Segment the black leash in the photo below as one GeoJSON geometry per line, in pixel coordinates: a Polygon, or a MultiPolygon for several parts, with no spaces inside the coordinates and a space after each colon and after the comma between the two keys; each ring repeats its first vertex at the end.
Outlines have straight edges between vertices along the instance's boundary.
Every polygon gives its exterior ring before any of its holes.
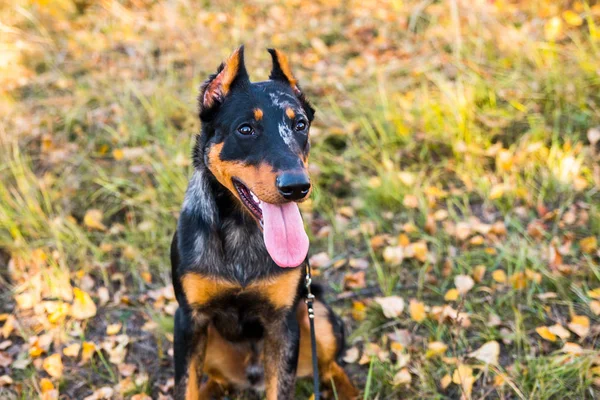
{"type": "Polygon", "coordinates": [[[312,282],[311,267],[307,256],[305,267],[306,274],[305,279],[305,284],[307,291],[306,299],[305,300],[307,307],[309,320],[311,341],[311,345],[313,372],[314,400],[319,400],[320,396],[318,363],[316,337],[314,322],[314,310],[313,305],[315,297],[311,291],[311,284],[312,282]]]}

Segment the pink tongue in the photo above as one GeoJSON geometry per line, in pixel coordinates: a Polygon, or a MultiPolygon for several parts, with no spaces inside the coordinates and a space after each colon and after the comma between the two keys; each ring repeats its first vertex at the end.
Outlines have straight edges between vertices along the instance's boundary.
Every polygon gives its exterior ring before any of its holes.
{"type": "Polygon", "coordinates": [[[261,202],[261,206],[263,217],[263,234],[265,243],[267,250],[275,263],[282,267],[295,267],[301,264],[304,260],[308,252],[309,242],[297,204],[292,202],[279,205],[261,202]]]}

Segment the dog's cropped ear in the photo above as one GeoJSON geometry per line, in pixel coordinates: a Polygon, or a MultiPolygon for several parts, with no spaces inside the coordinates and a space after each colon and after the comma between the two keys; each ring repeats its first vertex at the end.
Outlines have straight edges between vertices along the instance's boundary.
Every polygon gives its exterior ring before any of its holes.
{"type": "Polygon", "coordinates": [[[244,62],[244,46],[242,45],[232,53],[230,57],[220,65],[216,73],[210,76],[208,80],[202,85],[199,98],[200,110],[201,115],[206,111],[218,104],[222,103],[224,99],[231,90],[238,86],[248,85],[250,83],[248,74],[244,62]]]}
{"type": "Polygon", "coordinates": [[[270,48],[272,49],[267,49],[272,58],[272,68],[269,79],[283,82],[289,84],[293,91],[299,99],[308,115],[309,119],[312,121],[315,111],[306,98],[299,85],[297,80],[291,70],[287,56],[278,50],[270,48]]]}

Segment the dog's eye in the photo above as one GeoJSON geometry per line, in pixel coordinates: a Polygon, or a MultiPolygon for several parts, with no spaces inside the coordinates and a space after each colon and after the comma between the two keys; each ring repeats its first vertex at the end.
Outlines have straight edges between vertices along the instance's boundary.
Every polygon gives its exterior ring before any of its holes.
{"type": "Polygon", "coordinates": [[[238,132],[243,135],[252,135],[254,132],[254,130],[251,125],[247,124],[243,124],[238,128],[238,132]]]}
{"type": "Polygon", "coordinates": [[[303,131],[306,129],[307,125],[307,124],[304,120],[300,120],[296,123],[295,128],[295,130],[298,131],[303,131]]]}

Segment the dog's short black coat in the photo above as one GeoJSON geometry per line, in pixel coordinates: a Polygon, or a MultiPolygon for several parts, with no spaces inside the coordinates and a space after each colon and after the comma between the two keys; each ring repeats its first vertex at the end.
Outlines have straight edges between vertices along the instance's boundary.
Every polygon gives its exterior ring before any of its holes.
{"type": "MultiPolygon", "coordinates": [[[[261,217],[243,197],[250,191],[264,201],[281,204],[287,201],[275,183],[283,171],[307,176],[307,163],[310,146],[308,130],[315,114],[291,72],[286,57],[277,50],[271,50],[273,69],[268,81],[251,83],[245,68],[242,46],[203,85],[199,99],[202,130],[196,141],[193,152],[194,172],[190,180],[171,247],[172,279],[179,307],[175,316],[175,364],[176,398],[186,399],[219,397],[226,390],[238,388],[266,389],[268,399],[293,399],[295,375],[308,376],[312,371],[307,354],[307,318],[301,298],[305,295],[301,266],[283,269],[274,262],[266,249],[261,228],[261,217]],[[209,378],[203,382],[204,373],[209,378]]],[[[358,394],[336,361],[343,349],[344,331],[342,322],[323,301],[319,288],[316,304],[319,362],[324,383],[335,382],[339,398],[354,398],[358,394]]]]}

